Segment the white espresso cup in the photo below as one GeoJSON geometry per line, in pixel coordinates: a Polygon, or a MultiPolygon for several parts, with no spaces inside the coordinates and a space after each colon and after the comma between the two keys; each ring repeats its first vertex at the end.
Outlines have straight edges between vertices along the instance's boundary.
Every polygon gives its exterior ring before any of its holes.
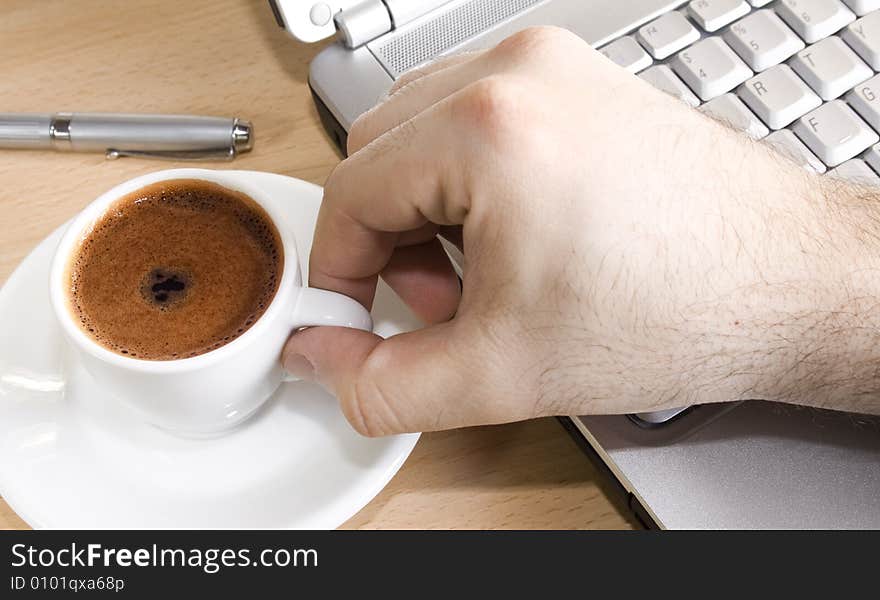
{"type": "Polygon", "coordinates": [[[227,172],[201,169],[177,169],[148,174],[120,184],[93,201],[70,223],[57,248],[50,270],[50,299],[62,330],[85,368],[104,389],[139,413],[145,421],[180,435],[214,434],[234,427],[252,415],[273,393],[286,378],[280,362],[281,351],[291,332],[301,327],[327,325],[372,330],[372,319],[367,310],[355,300],[337,293],[303,286],[296,240],[263,190],[227,172]],[[204,180],[247,195],[262,207],[277,229],[283,246],[283,269],[277,291],[265,311],[250,328],[227,344],[198,356],[173,360],[143,360],[118,354],[96,342],[83,331],[73,313],[66,277],[70,262],[84,240],[112,204],[124,196],[156,182],[179,179],[204,180]]]}

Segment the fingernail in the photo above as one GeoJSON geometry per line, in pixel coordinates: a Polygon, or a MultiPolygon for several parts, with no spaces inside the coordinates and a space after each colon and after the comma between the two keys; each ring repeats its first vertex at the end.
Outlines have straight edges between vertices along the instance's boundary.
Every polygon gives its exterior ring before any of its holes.
{"type": "Polygon", "coordinates": [[[311,382],[315,380],[315,369],[313,364],[304,356],[300,354],[291,354],[285,357],[284,367],[293,376],[305,381],[311,382]]]}

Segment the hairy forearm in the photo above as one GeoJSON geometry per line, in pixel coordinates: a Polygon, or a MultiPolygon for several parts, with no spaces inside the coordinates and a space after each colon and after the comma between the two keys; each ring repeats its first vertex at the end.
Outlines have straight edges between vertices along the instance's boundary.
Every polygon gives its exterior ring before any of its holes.
{"type": "MultiPolygon", "coordinates": [[[[757,166],[748,179],[727,179],[709,187],[694,188],[676,202],[690,217],[668,219],[678,225],[670,231],[662,215],[646,220],[650,225],[603,255],[599,268],[586,277],[592,287],[577,294],[582,319],[568,324],[568,343],[551,350],[556,366],[543,373],[541,402],[548,412],[572,400],[585,413],[630,412],[701,403],[748,399],[764,399],[880,415],[880,191],[806,174],[757,144],[745,151],[744,163],[757,166]],[[676,254],[669,246],[675,242],[690,251],[676,254]]],[[[723,139],[716,150],[730,160],[732,150],[723,139]]]]}
{"type": "Polygon", "coordinates": [[[784,260],[801,262],[793,271],[792,281],[760,282],[756,290],[757,299],[766,302],[767,308],[756,307],[754,319],[749,328],[763,348],[762,360],[766,368],[753,384],[737,390],[739,399],[758,398],[864,413],[880,413],[880,190],[846,183],[831,178],[804,175],[802,186],[795,187],[803,204],[785,238],[776,243],[786,248],[780,253],[784,260]]]}

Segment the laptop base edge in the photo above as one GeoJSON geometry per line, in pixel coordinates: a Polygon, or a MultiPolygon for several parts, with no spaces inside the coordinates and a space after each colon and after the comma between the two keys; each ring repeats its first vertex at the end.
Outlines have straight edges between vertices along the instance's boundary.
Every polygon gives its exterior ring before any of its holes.
{"type": "Polygon", "coordinates": [[[334,145],[341,158],[347,158],[347,141],[348,133],[342,125],[336,118],[314,88],[309,82],[309,88],[314,103],[317,110],[320,121],[326,132],[334,143],[334,145]]]}
{"type": "Polygon", "coordinates": [[[605,489],[612,492],[614,502],[620,506],[625,507],[640,525],[649,530],[658,530],[662,529],[633,493],[628,491],[573,422],[571,417],[557,417],[557,420],[600,473],[604,482],[609,484],[605,489]]]}

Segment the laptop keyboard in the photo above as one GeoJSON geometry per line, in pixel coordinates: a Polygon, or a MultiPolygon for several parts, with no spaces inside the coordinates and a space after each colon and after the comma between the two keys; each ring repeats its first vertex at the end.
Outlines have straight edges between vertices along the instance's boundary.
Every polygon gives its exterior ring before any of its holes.
{"type": "MultiPolygon", "coordinates": [[[[880,183],[880,74],[880,0],[693,0],[598,49],[605,56],[666,93],[756,139],[765,141],[807,170],[870,185],[880,183]]],[[[658,425],[676,418],[685,408],[632,415],[635,420],[647,425],[658,425]]]]}
{"type": "Polygon", "coordinates": [[[599,48],[609,59],[691,106],[757,139],[765,141],[808,170],[862,183],[880,184],[880,75],[880,0],[694,0],[599,48]]]}

